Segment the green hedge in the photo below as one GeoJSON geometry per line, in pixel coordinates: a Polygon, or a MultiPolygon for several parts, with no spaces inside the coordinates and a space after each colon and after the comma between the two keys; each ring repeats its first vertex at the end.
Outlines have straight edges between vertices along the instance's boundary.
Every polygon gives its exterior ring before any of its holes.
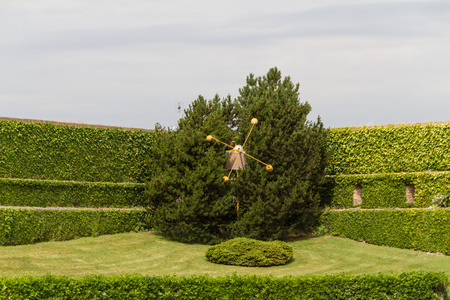
{"type": "Polygon", "coordinates": [[[442,193],[449,189],[450,185],[450,172],[420,172],[416,173],[394,173],[359,175],[339,175],[327,177],[327,185],[325,193],[322,197],[325,204],[334,208],[349,208],[354,207],[353,202],[353,193],[355,185],[359,184],[362,188],[362,204],[358,206],[365,208],[380,208],[397,207],[401,208],[412,207],[428,207],[432,205],[432,200],[437,194],[442,193]],[[406,198],[406,187],[411,184],[414,185],[414,203],[407,203],[406,198]]]}
{"type": "Polygon", "coordinates": [[[327,174],[360,174],[402,172],[419,172],[431,170],[438,171],[450,171],[450,152],[448,148],[450,137],[450,123],[444,124],[433,124],[397,125],[366,127],[356,127],[334,128],[329,131],[328,138],[328,145],[333,154],[327,169],[327,174]]]}
{"type": "Polygon", "coordinates": [[[53,276],[35,277],[0,278],[0,286],[2,290],[0,294],[0,299],[121,299],[343,299],[347,300],[356,299],[446,299],[447,276],[441,273],[421,272],[411,272],[395,275],[362,275],[356,276],[343,274],[323,276],[285,277],[280,278],[257,276],[240,276],[236,275],[224,277],[194,276],[187,277],[127,275],[110,277],[98,276],[91,276],[78,278],[58,277],[53,276]]]}
{"type": "Polygon", "coordinates": [[[73,239],[81,237],[94,236],[134,231],[145,229],[146,219],[148,214],[142,210],[80,210],[56,209],[52,210],[32,209],[0,209],[0,246],[28,244],[47,241],[60,241],[73,239]]]}
{"type": "Polygon", "coordinates": [[[151,150],[153,137],[153,132],[141,130],[128,130],[116,128],[111,129],[57,125],[45,123],[29,123],[25,122],[0,120],[0,177],[7,178],[17,178],[110,182],[143,182],[145,177],[145,168],[144,164],[151,150]]]}
{"type": "Polygon", "coordinates": [[[378,245],[385,245],[399,248],[414,249],[433,252],[439,252],[450,256],[450,209],[424,209],[412,208],[410,209],[392,209],[370,210],[354,210],[328,211],[324,212],[321,221],[327,232],[330,234],[378,245]]]}
{"type": "Polygon", "coordinates": [[[145,184],[137,183],[110,183],[88,182],[62,181],[37,180],[21,179],[10,179],[0,178],[0,205],[5,206],[23,206],[46,207],[50,206],[69,207],[143,207],[147,205],[147,198],[145,194],[145,184]]]}

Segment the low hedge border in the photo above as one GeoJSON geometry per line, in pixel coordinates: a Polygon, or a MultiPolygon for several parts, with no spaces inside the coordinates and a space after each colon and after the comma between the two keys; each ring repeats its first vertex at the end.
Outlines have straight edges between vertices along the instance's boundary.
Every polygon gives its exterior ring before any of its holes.
{"type": "Polygon", "coordinates": [[[435,209],[426,209],[412,208],[406,209],[336,210],[331,210],[325,211],[321,218],[321,222],[327,233],[338,236],[366,242],[377,245],[384,245],[393,247],[443,253],[450,256],[450,209],[443,208],[435,209]]]}
{"type": "Polygon", "coordinates": [[[446,171],[444,172],[427,172],[405,173],[392,173],[357,175],[339,175],[327,177],[327,183],[324,196],[323,196],[325,204],[334,208],[349,208],[354,207],[353,202],[353,193],[356,183],[362,186],[362,204],[357,206],[364,208],[381,208],[396,207],[400,208],[415,207],[428,207],[432,205],[432,200],[436,195],[445,191],[450,185],[450,172],[446,171]],[[414,203],[407,203],[405,194],[406,187],[411,184],[415,186],[414,203]]]}
{"type": "Polygon", "coordinates": [[[49,276],[39,277],[0,278],[0,285],[2,289],[0,299],[130,299],[346,299],[446,299],[447,276],[443,273],[421,272],[409,272],[396,275],[387,274],[365,275],[349,275],[343,274],[320,276],[284,277],[280,278],[259,276],[240,276],[236,275],[223,277],[197,276],[182,277],[172,276],[157,276],[125,275],[109,277],[99,276],[93,276],[74,278],[49,276]]]}
{"type": "Polygon", "coordinates": [[[0,178],[0,205],[7,206],[25,206],[46,207],[50,206],[69,207],[141,207],[146,206],[145,184],[133,183],[116,183],[94,182],[61,181],[47,180],[17,179],[4,178],[0,178]]]}
{"type": "Polygon", "coordinates": [[[30,244],[39,242],[50,241],[60,241],[73,239],[83,237],[105,235],[125,232],[138,231],[146,228],[148,213],[144,210],[89,210],[85,209],[81,210],[69,209],[60,210],[26,209],[0,209],[0,245],[4,246],[30,244]]]}

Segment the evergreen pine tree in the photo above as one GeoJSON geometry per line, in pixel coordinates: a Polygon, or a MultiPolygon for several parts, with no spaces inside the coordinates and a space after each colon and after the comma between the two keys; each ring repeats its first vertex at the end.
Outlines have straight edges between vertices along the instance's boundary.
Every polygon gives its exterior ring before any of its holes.
{"type": "Polygon", "coordinates": [[[152,157],[155,163],[147,187],[151,207],[154,209],[153,222],[154,227],[164,236],[184,242],[214,243],[226,239],[230,231],[228,227],[235,219],[233,198],[229,194],[229,188],[222,182],[225,160],[225,146],[219,143],[210,143],[206,141],[206,136],[212,134],[218,138],[226,141],[231,140],[232,136],[230,114],[230,97],[221,101],[217,95],[213,100],[206,100],[201,96],[193,102],[185,112],[185,117],[180,120],[178,130],[168,132],[158,127],[152,157]]]}
{"type": "Polygon", "coordinates": [[[307,116],[311,109],[308,103],[299,101],[299,84],[294,85],[288,77],[282,78],[280,71],[273,67],[264,77],[256,77],[251,74],[247,79],[247,85],[240,89],[240,96],[233,102],[229,96],[222,100],[217,96],[211,100],[206,100],[201,96],[189,106],[176,131],[157,130],[152,157],[155,166],[150,172],[148,191],[150,205],[154,211],[153,220],[154,226],[162,235],[184,242],[216,243],[230,237],[241,236],[266,240],[283,239],[303,231],[308,231],[317,219],[321,212],[319,190],[324,181],[324,169],[327,161],[326,142],[326,132],[319,118],[316,122],[307,121],[307,116]],[[251,129],[251,118],[259,120],[244,148],[247,153],[274,167],[273,173],[266,173],[264,165],[250,158],[240,176],[226,183],[222,181],[226,159],[225,151],[230,149],[220,143],[206,141],[206,136],[211,134],[218,139],[227,143],[233,140],[242,145],[251,129]],[[240,219],[236,215],[236,199],[240,202],[240,219]]]}
{"type": "Polygon", "coordinates": [[[274,172],[267,173],[261,164],[251,159],[248,160],[248,164],[235,184],[235,193],[239,195],[242,216],[235,226],[235,235],[266,240],[277,239],[285,239],[290,235],[309,230],[321,213],[319,189],[324,182],[324,169],[327,161],[326,142],[326,132],[319,118],[316,122],[307,121],[307,116],[311,109],[308,103],[299,101],[299,84],[294,85],[288,77],[282,78],[279,70],[273,68],[263,77],[255,77],[251,74],[247,79],[247,85],[240,90],[240,95],[235,103],[241,141],[250,131],[252,118],[256,118],[260,121],[244,147],[247,153],[273,166],[274,172]]]}

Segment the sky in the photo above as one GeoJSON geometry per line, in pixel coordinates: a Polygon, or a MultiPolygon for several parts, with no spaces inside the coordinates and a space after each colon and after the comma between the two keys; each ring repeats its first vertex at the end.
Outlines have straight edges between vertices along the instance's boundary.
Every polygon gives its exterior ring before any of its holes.
{"type": "Polygon", "coordinates": [[[314,121],[319,116],[326,127],[335,127],[445,121],[450,121],[450,1],[364,0],[260,1],[170,0],[163,1],[145,0],[0,0],[0,117],[24,118],[152,129],[157,122],[166,127],[175,126],[183,111],[200,95],[210,99],[215,95],[237,97],[249,74],[262,77],[274,66],[300,86],[300,101],[309,103],[313,109],[307,118],[314,121]]]}

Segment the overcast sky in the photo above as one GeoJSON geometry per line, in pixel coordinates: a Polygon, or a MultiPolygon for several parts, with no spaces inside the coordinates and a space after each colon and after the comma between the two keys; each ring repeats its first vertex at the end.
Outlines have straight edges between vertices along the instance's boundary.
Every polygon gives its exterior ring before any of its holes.
{"type": "Polygon", "coordinates": [[[185,109],[199,94],[211,99],[214,95],[238,97],[238,89],[245,85],[249,73],[262,76],[275,66],[295,83],[300,83],[300,97],[311,104],[313,110],[308,118],[314,120],[319,114],[326,127],[404,123],[450,120],[450,1],[356,0],[272,1],[154,0],[42,0],[36,1],[0,0],[0,116],[76,122],[130,127],[151,128],[158,122],[165,126],[174,126],[179,118],[178,103],[185,109]]]}

